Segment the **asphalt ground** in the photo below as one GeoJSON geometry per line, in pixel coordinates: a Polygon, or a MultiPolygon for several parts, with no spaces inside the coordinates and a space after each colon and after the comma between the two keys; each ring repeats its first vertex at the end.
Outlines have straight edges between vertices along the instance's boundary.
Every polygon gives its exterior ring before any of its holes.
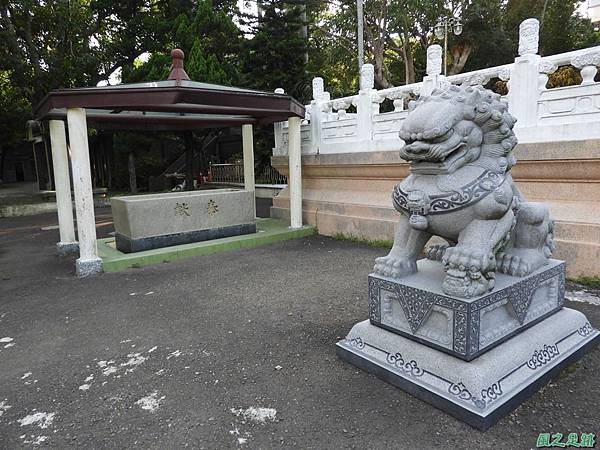
{"type": "MultiPolygon", "coordinates": [[[[319,236],[82,279],[74,278],[74,258],[59,259],[53,250],[58,237],[55,214],[0,219],[0,449],[138,448],[169,449],[185,448],[412,449],[535,449],[538,433],[600,433],[600,352],[597,348],[488,431],[481,433],[394,387],[337,359],[334,345],[357,322],[367,318],[367,274],[384,250],[319,236]]],[[[583,311],[595,327],[600,326],[600,307],[582,302],[568,302],[568,306],[583,311]]],[[[109,209],[97,210],[98,237],[105,237],[113,230],[109,209]]]]}

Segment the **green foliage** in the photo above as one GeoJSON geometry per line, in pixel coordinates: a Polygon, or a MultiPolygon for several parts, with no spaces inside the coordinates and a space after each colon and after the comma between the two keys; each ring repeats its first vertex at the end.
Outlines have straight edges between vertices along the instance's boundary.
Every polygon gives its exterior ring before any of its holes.
{"type": "Polygon", "coordinates": [[[531,17],[536,18],[540,21],[540,54],[547,55],[561,53],[600,44],[600,37],[589,20],[583,18],[575,13],[582,0],[508,0],[505,10],[505,27],[514,49],[518,44],[518,32],[519,24],[524,20],[531,17]]]}
{"type": "Polygon", "coordinates": [[[582,277],[570,278],[569,281],[587,287],[595,289],[600,289],[600,277],[594,276],[580,276],[582,277]]]}
{"type": "Polygon", "coordinates": [[[210,0],[199,0],[193,7],[170,20],[163,38],[164,45],[159,52],[153,53],[147,62],[142,64],[136,64],[135,62],[124,68],[123,77],[124,82],[148,81],[165,80],[169,73],[171,59],[168,52],[173,48],[181,48],[186,55],[185,62],[185,69],[192,80],[204,82],[230,85],[237,84],[240,80],[240,70],[239,55],[241,51],[242,39],[241,33],[229,14],[234,10],[233,2],[214,2],[210,0]]]}
{"type": "MultiPolygon", "coordinates": [[[[278,87],[307,104],[311,97],[311,77],[322,76],[333,98],[357,93],[358,81],[356,0],[261,1],[264,14],[258,18],[240,15],[237,0],[73,0],[65,1],[28,0],[0,1],[0,152],[21,145],[26,120],[32,118],[31,109],[50,89],[93,85],[107,81],[120,67],[122,82],[166,80],[170,69],[170,49],[177,47],[186,52],[185,69],[192,80],[239,86],[271,91],[278,87]],[[245,25],[244,31],[239,30],[238,23],[245,25]]],[[[460,16],[465,30],[459,37],[449,33],[449,71],[455,73],[508,63],[516,55],[519,23],[527,17],[537,17],[541,23],[540,52],[547,55],[600,44],[600,34],[594,31],[591,22],[575,14],[580,0],[369,0],[364,2],[365,28],[365,60],[375,65],[375,81],[378,88],[419,81],[424,74],[427,46],[438,41],[431,32],[441,16],[460,16]]],[[[115,142],[117,154],[137,149],[138,172],[142,180],[166,161],[152,152],[145,156],[149,142],[137,140],[129,134],[115,142]]],[[[256,158],[262,166],[268,164],[272,142],[272,126],[256,130],[256,158]]],[[[550,77],[548,87],[576,84],[581,80],[575,68],[562,68],[550,77]]],[[[496,83],[498,92],[506,89],[505,84],[496,83]]],[[[181,144],[173,140],[175,150],[181,144]]]]}
{"type": "Polygon", "coordinates": [[[547,88],[563,87],[568,86],[578,85],[582,83],[582,78],[578,70],[572,66],[564,66],[559,68],[556,72],[550,75],[547,84],[547,88]]]}
{"type": "Polygon", "coordinates": [[[504,14],[498,12],[503,10],[504,0],[484,0],[470,2],[466,7],[462,16],[464,24],[464,32],[456,38],[451,32],[450,46],[468,45],[472,47],[471,54],[461,71],[469,71],[494,66],[511,62],[515,55],[516,48],[511,41],[504,25],[504,14]]]}
{"type": "Polygon", "coordinates": [[[22,118],[27,117],[31,114],[31,106],[23,92],[13,85],[11,81],[12,77],[10,71],[0,70],[0,135],[2,142],[0,148],[13,147],[21,145],[25,135],[25,124],[22,118]]]}
{"type": "MultiPolygon", "coordinates": [[[[463,33],[455,37],[450,26],[448,37],[448,69],[450,74],[510,63],[517,54],[519,25],[525,18],[536,17],[541,21],[540,51],[545,55],[559,53],[600,44],[600,34],[594,31],[591,22],[574,13],[581,0],[436,0],[432,1],[410,0],[372,0],[365,3],[365,61],[374,64],[376,87],[380,88],[418,81],[424,75],[427,46],[433,43],[444,43],[433,36],[433,29],[439,18],[446,16],[459,17],[464,25],[463,33]]],[[[339,0],[337,10],[328,9],[326,1],[313,15],[314,26],[311,36],[311,52],[310,71],[324,77],[333,97],[355,93],[358,80],[356,32],[356,2],[352,0],[339,0]]]]}
{"type": "Polygon", "coordinates": [[[264,14],[257,24],[254,37],[245,43],[244,68],[245,82],[247,86],[267,91],[272,91],[276,88],[281,87],[289,94],[305,102],[309,100],[305,86],[309,85],[310,80],[306,70],[304,56],[307,51],[306,42],[301,36],[301,10],[297,7],[283,4],[278,1],[263,2],[264,14]]]}
{"type": "Polygon", "coordinates": [[[230,84],[230,79],[225,71],[221,66],[216,55],[205,53],[199,40],[195,40],[190,52],[188,60],[188,75],[193,79],[199,79],[206,82],[213,83],[223,83],[230,84]]]}
{"type": "Polygon", "coordinates": [[[0,20],[2,24],[0,36],[0,69],[11,70],[11,82],[24,92],[34,105],[50,90],[61,87],[94,86],[100,81],[105,80],[119,67],[132,63],[138,55],[146,51],[153,51],[162,47],[165,28],[165,1],[131,0],[75,0],[65,1],[22,0],[1,2],[0,7],[0,20]]]}

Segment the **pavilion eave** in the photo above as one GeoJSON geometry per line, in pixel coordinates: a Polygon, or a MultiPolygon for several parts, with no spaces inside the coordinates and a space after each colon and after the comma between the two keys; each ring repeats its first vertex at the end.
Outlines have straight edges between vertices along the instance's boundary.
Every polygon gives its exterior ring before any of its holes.
{"type": "MultiPolygon", "coordinates": [[[[259,123],[257,119],[250,116],[236,116],[199,114],[193,115],[137,114],[134,115],[129,113],[122,114],[102,113],[95,112],[92,110],[86,114],[88,124],[96,128],[104,130],[153,130],[157,131],[180,130],[191,130],[199,128],[222,127],[237,126],[247,124],[254,124],[259,123]]],[[[48,112],[47,118],[51,120],[61,120],[66,118],[66,111],[62,110],[48,112]]]]}
{"type": "Polygon", "coordinates": [[[35,115],[40,120],[47,119],[53,110],[67,108],[84,108],[89,110],[100,109],[157,112],[202,113],[241,116],[250,116],[259,119],[261,123],[272,123],[286,120],[291,116],[304,117],[305,107],[288,95],[263,93],[251,91],[232,91],[174,86],[176,87],[118,88],[90,88],[59,90],[50,92],[35,109],[35,115]]]}

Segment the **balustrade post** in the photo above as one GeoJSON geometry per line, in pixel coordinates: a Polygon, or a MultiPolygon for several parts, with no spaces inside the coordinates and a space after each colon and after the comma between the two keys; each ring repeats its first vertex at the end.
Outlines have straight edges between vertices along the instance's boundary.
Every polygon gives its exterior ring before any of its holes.
{"type": "Polygon", "coordinates": [[[428,96],[437,88],[440,80],[444,78],[441,74],[442,68],[442,46],[435,44],[427,47],[427,62],[426,71],[427,75],[423,79],[423,86],[421,90],[421,95],[428,96]]]}
{"type": "Polygon", "coordinates": [[[531,18],[522,22],[519,29],[519,55],[515,60],[514,66],[510,78],[510,86],[508,96],[510,113],[517,119],[516,127],[522,128],[536,126],[537,124],[539,89],[539,68],[541,57],[537,54],[538,50],[539,36],[539,20],[531,18]]]}
{"type": "Polygon", "coordinates": [[[318,154],[322,141],[322,134],[323,116],[322,103],[326,97],[324,89],[324,83],[322,77],[315,77],[312,81],[313,100],[311,101],[310,114],[311,144],[311,153],[318,154]]]}
{"type": "Polygon", "coordinates": [[[357,109],[357,132],[358,140],[371,142],[373,134],[373,115],[378,112],[378,104],[374,105],[373,97],[374,91],[374,66],[371,64],[363,64],[360,75],[360,88],[356,105],[357,109]]]}

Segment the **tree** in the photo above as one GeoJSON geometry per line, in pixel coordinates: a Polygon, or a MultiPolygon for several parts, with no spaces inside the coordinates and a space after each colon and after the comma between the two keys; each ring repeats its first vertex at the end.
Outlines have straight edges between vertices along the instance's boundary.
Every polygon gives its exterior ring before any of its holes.
{"type": "Polygon", "coordinates": [[[276,88],[282,88],[289,94],[304,101],[308,101],[306,87],[309,83],[309,78],[306,71],[305,55],[307,42],[302,36],[302,28],[304,23],[301,18],[302,14],[302,9],[295,5],[291,5],[278,1],[264,1],[262,5],[262,15],[256,24],[254,36],[245,42],[244,62],[243,66],[245,85],[267,91],[272,91],[276,88]]]}
{"type": "Polygon", "coordinates": [[[222,1],[200,0],[189,10],[180,14],[172,19],[163,38],[166,42],[165,46],[150,55],[149,60],[145,63],[134,61],[124,68],[123,79],[126,82],[163,80],[167,78],[171,61],[169,51],[173,48],[181,48],[186,55],[185,64],[186,71],[192,80],[222,84],[237,84],[240,80],[240,54],[242,50],[242,35],[232,18],[234,7],[230,2],[222,1]]]}
{"type": "Polygon", "coordinates": [[[27,93],[29,99],[35,104],[50,90],[61,87],[94,86],[101,81],[107,81],[116,70],[125,65],[130,64],[142,53],[164,47],[166,0],[97,0],[90,2],[83,0],[72,0],[68,2],[48,2],[40,0],[13,1],[0,2],[0,69],[11,70],[11,82],[27,93]]]}
{"type": "Polygon", "coordinates": [[[4,163],[9,152],[24,145],[23,141],[25,133],[25,123],[22,118],[30,116],[31,112],[31,107],[24,93],[14,86],[11,82],[11,74],[7,71],[0,70],[0,177],[1,183],[4,172],[4,163]]]}
{"type": "Polygon", "coordinates": [[[450,30],[449,35],[449,46],[450,60],[447,74],[451,75],[467,71],[508,63],[513,60],[515,51],[513,43],[506,32],[503,20],[504,15],[502,11],[506,0],[478,0],[462,2],[458,9],[451,12],[461,19],[464,25],[463,32],[460,36],[455,36],[450,30]]]}
{"type": "Polygon", "coordinates": [[[523,20],[530,17],[537,18],[540,22],[540,54],[545,55],[551,55],[600,44],[600,37],[594,28],[589,19],[581,17],[576,11],[582,0],[508,0],[504,11],[506,28],[508,35],[512,41],[515,49],[518,43],[518,27],[523,20]]]}

